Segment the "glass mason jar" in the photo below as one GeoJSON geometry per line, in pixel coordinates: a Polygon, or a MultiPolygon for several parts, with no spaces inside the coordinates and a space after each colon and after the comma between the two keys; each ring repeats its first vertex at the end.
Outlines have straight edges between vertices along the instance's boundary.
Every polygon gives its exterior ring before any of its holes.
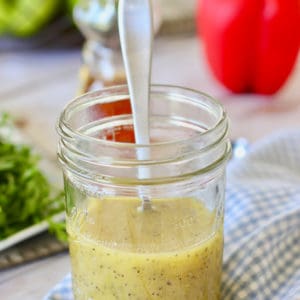
{"type": "Polygon", "coordinates": [[[118,86],[83,95],[69,104],[61,114],[58,129],[60,136],[58,155],[63,168],[66,196],[67,221],[72,269],[73,288],[75,299],[192,299],[219,299],[223,248],[223,220],[225,181],[225,164],[230,155],[231,149],[227,135],[228,121],[222,106],[208,95],[193,90],[172,86],[155,85],[151,87],[150,106],[150,123],[151,145],[138,145],[134,143],[133,125],[127,86],[118,86]],[[141,157],[143,151],[148,154],[141,157]]]}

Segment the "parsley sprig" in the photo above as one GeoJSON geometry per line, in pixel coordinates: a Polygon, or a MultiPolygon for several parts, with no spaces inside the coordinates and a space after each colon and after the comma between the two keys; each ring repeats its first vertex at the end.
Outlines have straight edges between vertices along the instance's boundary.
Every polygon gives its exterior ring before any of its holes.
{"type": "MultiPolygon", "coordinates": [[[[11,119],[8,115],[4,114],[0,117],[0,240],[6,238],[15,233],[27,227],[40,222],[59,212],[64,211],[63,195],[62,191],[58,191],[53,188],[44,174],[39,167],[40,158],[28,145],[12,142],[8,137],[7,131],[12,125],[11,119]],[[6,132],[6,134],[1,134],[1,132],[6,132]]],[[[57,232],[60,238],[64,239],[62,225],[51,221],[50,226],[52,232],[57,232]]]]}

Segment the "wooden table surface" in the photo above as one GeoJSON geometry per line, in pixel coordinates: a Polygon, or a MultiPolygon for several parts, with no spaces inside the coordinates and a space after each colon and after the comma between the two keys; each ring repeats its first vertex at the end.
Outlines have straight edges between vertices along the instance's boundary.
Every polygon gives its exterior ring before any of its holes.
{"type": "MultiPolygon", "coordinates": [[[[296,66],[295,70],[283,89],[276,96],[269,97],[254,95],[233,95],[220,86],[214,79],[210,73],[203,57],[202,46],[193,35],[183,37],[166,37],[157,39],[155,43],[153,61],[153,82],[174,84],[202,90],[219,99],[224,105],[231,120],[231,138],[245,137],[251,142],[282,129],[300,127],[300,61],[296,66]]],[[[59,114],[64,106],[75,94],[78,84],[78,71],[81,61],[80,48],[71,50],[41,50],[37,51],[0,54],[0,110],[9,111],[15,116],[26,121],[24,131],[49,157],[55,158],[57,138],[55,130],[55,124],[59,114]]],[[[64,277],[70,270],[69,258],[67,252],[28,264],[0,272],[0,298],[8,300],[29,300],[42,299],[49,289],[64,277]]]]}

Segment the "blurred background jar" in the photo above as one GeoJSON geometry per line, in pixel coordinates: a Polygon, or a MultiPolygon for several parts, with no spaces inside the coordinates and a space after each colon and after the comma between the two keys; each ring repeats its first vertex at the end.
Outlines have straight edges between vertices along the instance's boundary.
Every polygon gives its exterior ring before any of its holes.
{"type": "MultiPolygon", "coordinates": [[[[118,0],[79,0],[74,8],[73,17],[76,24],[84,36],[86,40],[84,44],[82,53],[83,63],[80,73],[80,81],[79,94],[95,89],[108,86],[121,84],[126,82],[125,70],[124,70],[118,34],[117,13],[118,0]]],[[[157,33],[161,23],[161,19],[160,8],[158,0],[152,0],[153,14],[154,32],[157,33]]]]}

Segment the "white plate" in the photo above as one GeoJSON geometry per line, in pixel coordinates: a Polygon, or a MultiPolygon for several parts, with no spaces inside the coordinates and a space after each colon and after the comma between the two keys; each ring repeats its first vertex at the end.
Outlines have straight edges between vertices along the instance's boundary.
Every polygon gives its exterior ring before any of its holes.
{"type": "MultiPolygon", "coordinates": [[[[5,239],[1,240],[0,241],[0,251],[6,250],[7,249],[25,240],[35,236],[45,231],[49,228],[49,224],[46,220],[26,228],[12,235],[5,239]]],[[[65,212],[62,212],[55,215],[51,218],[54,222],[59,222],[64,220],[65,218],[65,212]]]]}

